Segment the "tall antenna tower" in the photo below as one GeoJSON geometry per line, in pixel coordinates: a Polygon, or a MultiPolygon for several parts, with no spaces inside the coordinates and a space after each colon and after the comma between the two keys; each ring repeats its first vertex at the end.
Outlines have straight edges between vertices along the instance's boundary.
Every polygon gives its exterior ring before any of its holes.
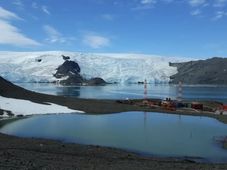
{"type": "Polygon", "coordinates": [[[144,85],[144,100],[148,99],[147,98],[147,80],[145,78],[144,85]]]}
{"type": "Polygon", "coordinates": [[[179,81],[178,86],[178,94],[177,99],[178,101],[182,101],[182,95],[183,91],[182,87],[182,83],[183,82],[179,81]]]}

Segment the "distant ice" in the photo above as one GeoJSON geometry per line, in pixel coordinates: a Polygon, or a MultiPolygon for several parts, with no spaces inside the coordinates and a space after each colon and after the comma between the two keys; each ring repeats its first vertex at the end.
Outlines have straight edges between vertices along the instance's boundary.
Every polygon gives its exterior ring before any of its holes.
{"type": "Polygon", "coordinates": [[[81,69],[81,73],[84,77],[88,78],[99,77],[103,78],[106,82],[131,83],[136,83],[139,81],[144,81],[146,78],[149,83],[169,83],[169,77],[177,73],[177,69],[169,66],[169,62],[175,62],[188,61],[184,58],[167,57],[154,55],[134,54],[126,54],[90,53],[67,52],[61,51],[51,51],[49,52],[0,52],[0,75],[9,80],[13,82],[51,82],[57,79],[52,75],[56,72],[56,68],[64,62],[64,61],[61,55],[70,56],[71,60],[77,61],[81,69]]]}

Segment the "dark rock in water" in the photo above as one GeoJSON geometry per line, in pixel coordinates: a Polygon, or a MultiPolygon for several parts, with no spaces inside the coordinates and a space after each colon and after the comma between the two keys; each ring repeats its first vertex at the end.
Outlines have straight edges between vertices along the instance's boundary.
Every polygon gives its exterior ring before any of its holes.
{"type": "Polygon", "coordinates": [[[144,84],[144,82],[142,81],[138,81],[138,84],[144,84]]]}
{"type": "Polygon", "coordinates": [[[81,85],[85,82],[84,81],[83,77],[79,74],[74,74],[76,75],[72,75],[67,78],[68,79],[62,80],[61,79],[60,84],[67,85],[81,85]]]}
{"type": "Polygon", "coordinates": [[[71,57],[67,56],[62,55],[63,60],[70,60],[70,58],[71,57]]]}
{"type": "Polygon", "coordinates": [[[104,85],[107,83],[101,78],[93,78],[89,80],[87,80],[80,75],[80,69],[79,64],[73,61],[68,61],[67,59],[64,63],[57,68],[57,72],[53,75],[58,79],[62,79],[58,81],[60,84],[67,85],[104,85]]]}
{"type": "Polygon", "coordinates": [[[77,76],[80,72],[80,68],[78,64],[79,63],[73,62],[75,61],[70,61],[66,60],[64,63],[57,68],[57,72],[53,75],[57,78],[61,78],[63,77],[76,75],[76,78],[77,76]]]}
{"type": "Polygon", "coordinates": [[[83,77],[80,74],[80,69],[79,64],[73,61],[68,61],[67,59],[64,63],[57,68],[57,72],[53,75],[57,78],[59,79],[64,77],[67,79],[61,80],[59,82],[60,84],[67,85],[81,85],[84,81],[83,77]]]}
{"type": "Polygon", "coordinates": [[[227,58],[221,58],[215,57],[210,59],[204,60],[193,61],[180,63],[169,63],[170,66],[177,67],[178,73],[170,77],[171,81],[169,82],[176,84],[180,81],[181,81],[186,84],[215,84],[219,85],[223,84],[227,85],[227,58]]]}
{"type": "Polygon", "coordinates": [[[103,85],[107,84],[107,82],[101,78],[97,77],[95,78],[93,78],[89,80],[87,80],[87,84],[90,85],[103,85]]]}

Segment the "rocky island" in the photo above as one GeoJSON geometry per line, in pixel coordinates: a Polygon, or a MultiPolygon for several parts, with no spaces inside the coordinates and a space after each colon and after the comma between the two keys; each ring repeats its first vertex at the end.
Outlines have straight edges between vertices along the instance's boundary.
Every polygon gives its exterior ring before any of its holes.
{"type": "Polygon", "coordinates": [[[79,64],[74,61],[70,61],[70,58],[71,57],[62,55],[62,58],[66,61],[55,70],[57,70],[55,74],[53,76],[57,78],[57,80],[56,82],[61,84],[64,85],[103,85],[108,84],[102,78],[98,77],[93,78],[89,79],[84,78],[80,73],[81,70],[79,64]]]}

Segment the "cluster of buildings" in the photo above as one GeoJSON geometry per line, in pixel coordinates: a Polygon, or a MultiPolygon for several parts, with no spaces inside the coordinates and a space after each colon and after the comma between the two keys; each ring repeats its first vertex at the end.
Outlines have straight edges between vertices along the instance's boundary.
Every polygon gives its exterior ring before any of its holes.
{"type": "Polygon", "coordinates": [[[141,101],[135,101],[134,104],[139,106],[153,108],[160,108],[164,110],[175,111],[178,109],[183,108],[189,108],[195,111],[197,110],[200,111],[215,111],[204,107],[205,106],[201,103],[197,102],[186,102],[175,100],[170,99],[172,98],[166,98],[165,100],[157,99],[145,99],[141,101]]]}
{"type": "Polygon", "coordinates": [[[222,115],[227,115],[227,105],[223,105],[215,111],[215,114],[222,115]]]}
{"type": "Polygon", "coordinates": [[[144,84],[144,99],[136,100],[131,100],[127,99],[126,101],[118,101],[118,102],[126,104],[137,105],[135,106],[145,107],[153,109],[158,109],[170,111],[186,111],[197,112],[202,113],[200,112],[212,113],[222,115],[227,115],[227,105],[223,105],[222,103],[214,102],[204,102],[186,101],[182,100],[182,91],[183,93],[182,86],[182,82],[179,82],[178,89],[178,95],[176,100],[170,99],[172,98],[167,98],[163,100],[161,99],[148,99],[147,96],[147,81],[145,80],[143,84],[144,84]]]}
{"type": "MultiPolygon", "coordinates": [[[[156,108],[158,107],[164,109],[164,110],[175,111],[180,108],[189,108],[195,111],[204,111],[204,107],[202,103],[196,102],[183,102],[182,99],[183,88],[182,87],[182,82],[180,81],[178,85],[178,93],[177,100],[172,100],[171,98],[167,98],[164,100],[158,100],[160,101],[154,100],[148,100],[147,97],[147,82],[145,79],[144,84],[144,101],[143,99],[142,103],[137,103],[138,105],[143,106],[147,106],[152,108],[156,108]]],[[[215,111],[211,109],[209,110],[205,110],[208,111],[215,111]]]]}

